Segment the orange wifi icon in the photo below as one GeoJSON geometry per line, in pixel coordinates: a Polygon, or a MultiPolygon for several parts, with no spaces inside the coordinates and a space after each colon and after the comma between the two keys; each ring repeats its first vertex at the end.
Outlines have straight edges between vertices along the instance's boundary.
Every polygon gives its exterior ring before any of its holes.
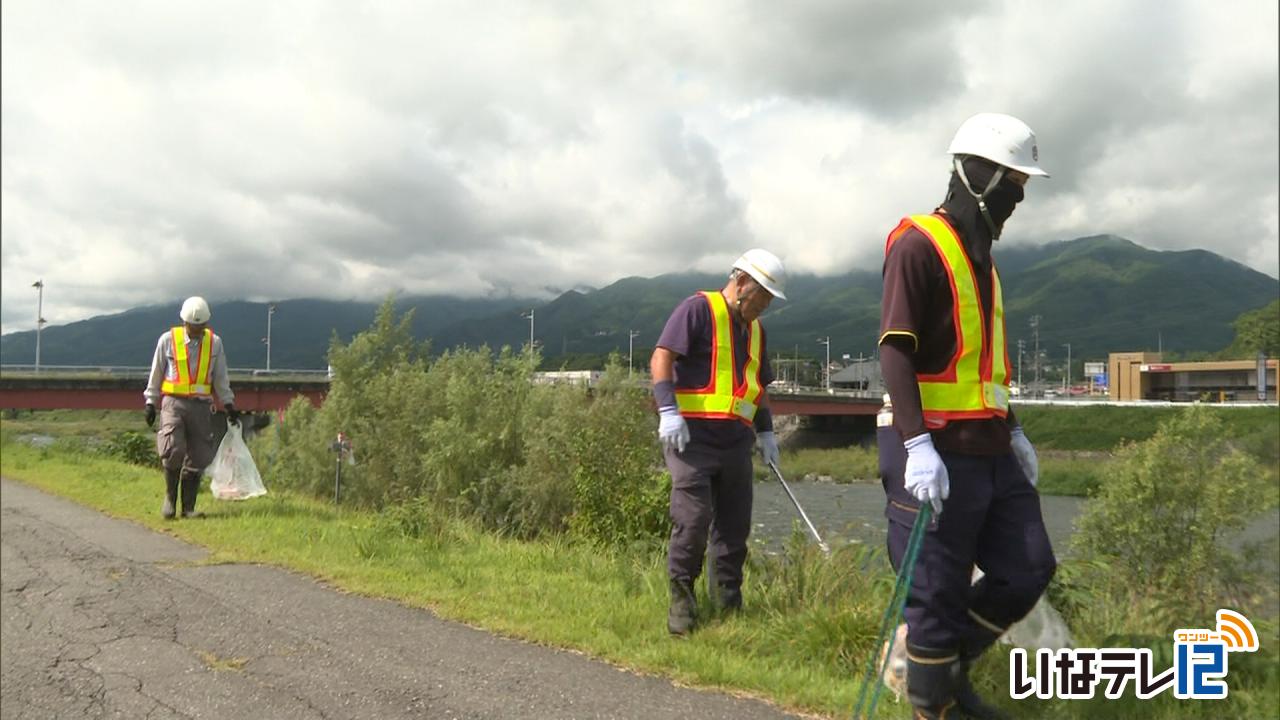
{"type": "Polygon", "coordinates": [[[1251,622],[1243,615],[1229,609],[1219,609],[1217,613],[1217,627],[1220,638],[1227,646],[1228,651],[1251,652],[1255,651],[1259,648],[1258,636],[1251,622]]]}

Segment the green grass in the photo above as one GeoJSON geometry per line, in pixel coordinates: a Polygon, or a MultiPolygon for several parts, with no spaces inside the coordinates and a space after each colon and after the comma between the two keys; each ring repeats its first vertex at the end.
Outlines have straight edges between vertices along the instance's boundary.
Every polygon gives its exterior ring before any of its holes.
{"type": "Polygon", "coordinates": [[[148,430],[144,420],[141,393],[139,393],[139,409],[135,411],[107,410],[4,410],[2,422],[5,433],[12,437],[27,435],[35,435],[62,438],[88,439],[92,442],[103,442],[125,431],[144,432],[148,430]]]}
{"type": "MultiPolygon", "coordinates": [[[[824,559],[799,536],[777,557],[756,551],[748,568],[746,608],[740,615],[713,619],[686,641],[671,640],[664,629],[667,592],[663,555],[614,553],[560,539],[524,543],[482,532],[465,523],[440,517],[417,523],[404,523],[404,516],[337,509],[322,501],[279,492],[246,503],[217,503],[204,494],[200,506],[210,515],[205,521],[162,521],[158,512],[162,483],[159,472],[76,451],[66,443],[42,450],[11,441],[13,428],[4,422],[0,470],[5,475],[210,549],[209,562],[262,563],[301,571],[353,592],[392,599],[502,634],[552,646],[576,649],[625,667],[666,676],[685,684],[725,689],[769,699],[788,708],[829,717],[848,717],[893,579],[880,552],[851,545],[824,559]]],[[[1018,717],[1271,717],[1278,700],[1274,652],[1264,657],[1232,657],[1231,699],[1219,704],[1176,702],[1166,697],[1147,703],[1010,701],[1007,697],[1007,654],[989,652],[975,672],[975,682],[1018,717]]],[[[878,717],[905,717],[906,707],[885,696],[878,717]]]]}
{"type": "MultiPolygon", "coordinates": [[[[780,468],[788,481],[793,480],[827,478],[838,483],[870,482],[879,483],[878,454],[874,446],[864,448],[855,446],[846,448],[785,450],[781,453],[780,468]]],[[[771,471],[758,461],[755,465],[756,479],[772,480],[771,471]]]]}
{"type": "Polygon", "coordinates": [[[1047,450],[1042,450],[1038,453],[1040,477],[1037,488],[1041,495],[1053,495],[1087,497],[1105,482],[1114,461],[1109,453],[1078,453],[1047,450]]]}
{"type": "MultiPolygon", "coordinates": [[[[1146,440],[1154,434],[1158,426],[1180,412],[1182,408],[1166,406],[1149,407],[1090,405],[1073,406],[1069,405],[1040,406],[1020,405],[1015,408],[1018,419],[1037,448],[1076,451],[1111,451],[1123,443],[1146,440]]],[[[1261,457],[1280,458],[1280,412],[1274,407],[1250,407],[1232,408],[1217,407],[1208,409],[1223,421],[1231,435],[1249,452],[1261,457]]]]}

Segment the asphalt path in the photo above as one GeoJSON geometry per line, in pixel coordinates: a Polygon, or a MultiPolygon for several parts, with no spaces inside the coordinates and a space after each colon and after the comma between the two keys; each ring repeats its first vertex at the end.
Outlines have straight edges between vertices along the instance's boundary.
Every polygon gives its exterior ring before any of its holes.
{"type": "Polygon", "coordinates": [[[0,713],[2,720],[62,718],[267,718],[274,719],[523,718],[679,718],[683,720],[745,720],[793,717],[762,701],[676,686],[666,679],[640,675],[573,653],[502,638],[395,603],[348,594],[296,573],[254,565],[202,565],[206,551],[127,521],[118,520],[19,483],[2,480],[0,486],[0,713]]]}

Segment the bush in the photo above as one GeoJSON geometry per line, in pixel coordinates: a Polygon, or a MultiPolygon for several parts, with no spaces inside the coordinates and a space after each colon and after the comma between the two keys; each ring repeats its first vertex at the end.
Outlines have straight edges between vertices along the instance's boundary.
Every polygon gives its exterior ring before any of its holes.
{"type": "Polygon", "coordinates": [[[651,540],[659,545],[669,532],[668,504],[671,484],[669,474],[664,470],[653,432],[653,420],[647,393],[625,383],[625,371],[616,357],[612,357],[592,400],[583,407],[582,420],[570,437],[570,453],[573,465],[574,509],[569,526],[579,535],[607,545],[628,546],[651,540]]]}
{"type": "Polygon", "coordinates": [[[1251,518],[1277,505],[1277,488],[1257,461],[1231,443],[1219,417],[1204,408],[1191,406],[1161,425],[1149,441],[1124,446],[1117,455],[1112,474],[1078,521],[1072,555],[1091,559],[1066,573],[1073,583],[1126,606],[1148,605],[1160,610],[1165,622],[1203,618],[1225,602],[1239,606],[1248,602],[1253,587],[1241,557],[1222,544],[1229,534],[1241,530],[1251,518]]]}
{"type": "Polygon", "coordinates": [[[539,356],[485,348],[453,350],[430,360],[427,345],[415,345],[408,330],[409,316],[396,320],[390,301],[382,306],[372,327],[344,346],[335,340],[329,353],[335,376],[323,407],[317,410],[300,398],[289,407],[276,431],[256,441],[255,457],[264,458],[272,483],[323,497],[332,493],[335,455],[329,448],[339,430],[351,439],[356,463],[343,468],[343,503],[392,510],[390,524],[415,528],[414,515],[429,505],[433,513],[476,521],[483,527],[519,537],[565,532],[602,544],[660,543],[666,528],[667,478],[662,471],[646,393],[626,385],[618,358],[613,356],[599,388],[536,385],[532,380],[539,356]],[[413,512],[394,509],[409,503],[413,512]]]}
{"type": "Polygon", "coordinates": [[[160,462],[157,453],[155,437],[150,434],[133,431],[124,431],[118,433],[97,448],[100,453],[131,464],[156,468],[160,467],[160,462]]]}

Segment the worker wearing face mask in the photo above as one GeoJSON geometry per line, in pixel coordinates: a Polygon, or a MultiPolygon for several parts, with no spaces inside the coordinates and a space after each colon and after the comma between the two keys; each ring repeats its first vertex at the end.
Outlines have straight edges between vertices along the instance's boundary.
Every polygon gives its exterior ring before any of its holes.
{"type": "Polygon", "coordinates": [[[888,544],[892,563],[900,567],[918,509],[927,502],[935,514],[921,545],[904,614],[907,626],[907,692],[917,718],[967,717],[992,718],[1002,715],[978,696],[969,680],[969,667],[1007,628],[1031,610],[1054,574],[1056,563],[1044,525],[1037,490],[1038,460],[1009,403],[1009,365],[1002,290],[991,250],[1033,176],[1044,177],[1034,134],[1026,124],[1010,115],[983,113],[970,118],[958,130],[949,149],[953,162],[947,199],[932,213],[905,217],[888,237],[885,253],[880,346],[881,368],[891,402],[892,416],[877,429],[882,477],[887,496],[888,544]],[[986,574],[971,586],[975,565],[986,574]]]}

